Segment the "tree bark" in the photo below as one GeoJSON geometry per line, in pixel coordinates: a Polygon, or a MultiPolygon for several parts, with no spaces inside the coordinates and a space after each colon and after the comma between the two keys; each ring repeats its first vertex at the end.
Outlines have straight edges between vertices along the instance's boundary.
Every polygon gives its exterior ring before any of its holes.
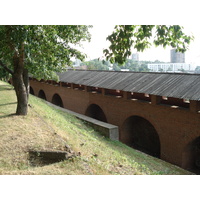
{"type": "Polygon", "coordinates": [[[27,99],[29,99],[29,91],[30,87],[29,82],[28,69],[24,69],[23,72],[23,81],[25,85],[27,95],[27,99]]]}
{"type": "Polygon", "coordinates": [[[28,111],[28,104],[27,91],[25,85],[23,81],[23,74],[18,73],[14,73],[12,77],[13,81],[13,86],[14,86],[17,98],[17,106],[16,115],[27,115],[28,111]]]}
{"type": "Polygon", "coordinates": [[[17,106],[16,115],[27,115],[28,111],[28,80],[27,82],[28,74],[28,69],[27,71],[24,67],[24,44],[22,44],[21,49],[19,53],[16,52],[13,58],[14,70],[13,77],[12,75],[13,81],[13,86],[14,86],[17,98],[17,106]]]}

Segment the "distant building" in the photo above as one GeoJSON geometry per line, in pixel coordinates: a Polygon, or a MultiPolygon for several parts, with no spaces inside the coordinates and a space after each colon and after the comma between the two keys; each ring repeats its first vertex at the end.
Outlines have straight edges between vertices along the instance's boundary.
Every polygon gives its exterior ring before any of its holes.
{"type": "Polygon", "coordinates": [[[77,59],[76,59],[73,65],[73,67],[79,67],[81,63],[81,60],[77,59]]]}
{"type": "Polygon", "coordinates": [[[185,54],[180,52],[176,52],[176,49],[171,49],[170,54],[170,62],[173,63],[185,63],[185,54]]]}
{"type": "Polygon", "coordinates": [[[148,69],[149,67],[150,71],[155,72],[176,72],[189,71],[190,69],[190,64],[182,63],[158,63],[156,64],[148,64],[148,69]]]}
{"type": "Polygon", "coordinates": [[[128,69],[121,69],[121,71],[131,71],[128,69]]]}
{"type": "Polygon", "coordinates": [[[88,68],[88,66],[84,65],[80,66],[73,66],[72,70],[73,69],[78,69],[87,70],[88,68]]]}
{"type": "Polygon", "coordinates": [[[133,53],[132,56],[132,60],[137,61],[139,61],[139,54],[137,53],[133,53]]]}

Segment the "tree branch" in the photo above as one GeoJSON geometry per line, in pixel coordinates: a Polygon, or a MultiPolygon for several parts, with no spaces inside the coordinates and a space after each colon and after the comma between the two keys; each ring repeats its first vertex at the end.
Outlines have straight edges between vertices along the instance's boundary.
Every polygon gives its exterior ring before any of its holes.
{"type": "Polygon", "coordinates": [[[1,66],[8,72],[12,75],[15,73],[10,69],[0,60],[0,66],[1,66]]]}

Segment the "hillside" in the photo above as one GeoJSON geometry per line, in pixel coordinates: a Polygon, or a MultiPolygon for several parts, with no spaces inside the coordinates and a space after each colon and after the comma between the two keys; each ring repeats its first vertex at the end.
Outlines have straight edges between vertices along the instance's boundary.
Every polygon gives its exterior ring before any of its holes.
{"type": "Polygon", "coordinates": [[[30,104],[28,116],[15,116],[16,104],[16,98],[14,90],[9,84],[0,81],[0,167],[0,174],[25,174],[29,175],[36,174],[41,175],[46,174],[50,174],[82,175],[86,174],[96,175],[100,174],[107,175],[115,175],[120,174],[124,175],[155,174],[191,174],[191,173],[161,160],[150,156],[126,146],[120,142],[112,141],[106,138],[82,121],[69,114],[63,112],[46,104],[43,100],[30,95],[29,104],[30,104]],[[64,161],[53,163],[42,163],[31,157],[29,153],[30,150],[39,151],[67,151],[74,156],[64,161]]]}

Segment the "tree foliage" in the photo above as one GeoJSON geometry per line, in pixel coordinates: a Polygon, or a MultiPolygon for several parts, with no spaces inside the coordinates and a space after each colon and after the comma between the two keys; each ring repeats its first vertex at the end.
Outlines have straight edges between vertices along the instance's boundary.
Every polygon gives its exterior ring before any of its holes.
{"type": "Polygon", "coordinates": [[[52,26],[47,25],[43,26],[34,26],[29,25],[25,26],[0,26],[0,59],[9,69],[13,70],[14,68],[13,62],[14,56],[18,57],[18,58],[24,54],[24,68],[28,69],[29,73],[33,74],[37,78],[51,78],[52,70],[53,72],[65,70],[66,65],[72,65],[71,57],[74,57],[83,60],[86,55],[82,53],[75,48],[74,49],[75,45],[79,45],[81,41],[90,40],[90,35],[88,31],[88,26],[62,26],[58,25],[52,26]]]}
{"type": "Polygon", "coordinates": [[[117,63],[114,63],[113,66],[113,70],[118,71],[120,71],[122,69],[129,69],[130,71],[141,72],[147,72],[149,71],[148,66],[149,61],[135,61],[131,59],[126,59],[126,61],[121,65],[117,63]]]}
{"type": "Polygon", "coordinates": [[[121,65],[122,64],[114,63],[112,64],[108,61],[101,60],[97,59],[94,59],[89,61],[83,62],[82,61],[81,65],[86,65],[88,70],[109,70],[109,68],[110,68],[115,71],[121,71],[121,69],[127,69],[131,71],[142,72],[149,72],[148,65],[149,62],[154,63],[151,61],[135,61],[131,59],[126,59],[125,63],[121,65]]]}
{"type": "Polygon", "coordinates": [[[8,80],[9,76],[9,74],[4,68],[0,68],[0,80],[8,80]]]}
{"type": "Polygon", "coordinates": [[[156,46],[161,46],[165,48],[166,46],[170,46],[177,49],[177,51],[181,52],[185,52],[187,50],[191,40],[193,39],[193,36],[186,35],[183,31],[183,27],[176,25],[166,26],[168,25],[117,25],[114,30],[112,34],[107,37],[111,44],[108,49],[105,49],[104,52],[106,59],[111,61],[112,64],[116,62],[122,64],[126,61],[126,58],[130,56],[132,51],[131,50],[132,47],[138,51],[141,52],[148,48],[153,44],[156,46]]]}
{"type": "Polygon", "coordinates": [[[85,65],[89,68],[86,69],[91,70],[109,70],[110,63],[107,61],[103,62],[97,59],[95,59],[81,63],[81,65],[85,65]]]}
{"type": "Polygon", "coordinates": [[[23,115],[27,115],[28,95],[29,92],[28,87],[28,73],[39,79],[49,79],[55,77],[55,72],[60,72],[66,70],[66,65],[72,65],[71,57],[73,57],[82,60],[84,59],[86,55],[81,53],[76,47],[83,41],[90,40],[90,35],[88,29],[90,27],[83,25],[65,25],[67,26],[59,25],[33,25],[0,25],[0,67],[4,68],[8,72],[12,75],[13,84],[16,92],[18,104],[16,114],[23,115]]]}

